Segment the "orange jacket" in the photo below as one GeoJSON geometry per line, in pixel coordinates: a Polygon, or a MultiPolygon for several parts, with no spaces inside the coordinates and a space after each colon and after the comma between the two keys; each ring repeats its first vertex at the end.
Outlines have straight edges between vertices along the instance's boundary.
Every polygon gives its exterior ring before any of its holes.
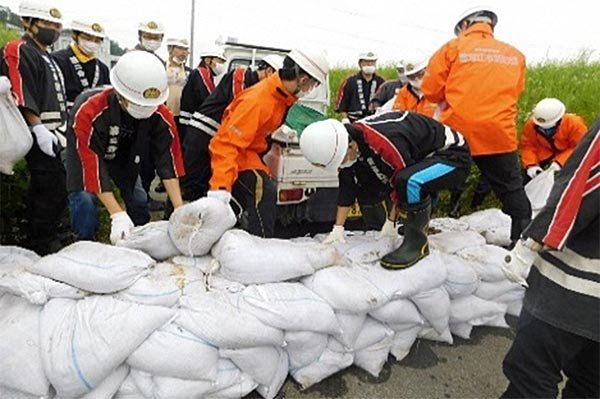
{"type": "Polygon", "coordinates": [[[277,73],[270,77],[240,93],[226,109],[220,126],[215,135],[210,141],[209,148],[211,159],[212,176],[210,183],[210,190],[221,189],[231,191],[240,171],[249,170],[262,170],[269,173],[269,169],[261,159],[261,154],[269,147],[265,138],[282,125],[288,109],[298,98],[287,92],[277,73]]]}
{"type": "Polygon", "coordinates": [[[491,27],[484,23],[476,23],[463,32],[460,36],[448,42],[434,54],[430,60],[422,84],[422,90],[426,98],[432,102],[441,103],[445,101],[446,107],[441,114],[441,122],[461,132],[468,142],[472,155],[482,155],[512,152],[517,150],[517,132],[516,127],[517,101],[524,88],[525,58],[521,52],[509,45],[494,39],[491,27]]]}
{"type": "Polygon", "coordinates": [[[424,97],[419,98],[407,84],[397,94],[392,110],[404,110],[416,112],[429,117],[433,117],[437,104],[431,102],[424,97]]]}
{"type": "Polygon", "coordinates": [[[531,166],[538,165],[545,161],[557,161],[562,167],[588,129],[586,124],[582,118],[574,114],[567,113],[563,117],[556,132],[551,138],[547,138],[537,130],[532,118],[527,121],[523,128],[520,144],[521,156],[521,161],[524,168],[531,166]]]}

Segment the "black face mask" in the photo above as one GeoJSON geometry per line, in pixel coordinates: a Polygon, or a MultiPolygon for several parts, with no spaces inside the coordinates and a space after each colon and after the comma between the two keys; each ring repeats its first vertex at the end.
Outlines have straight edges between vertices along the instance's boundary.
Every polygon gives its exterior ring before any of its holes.
{"type": "Polygon", "coordinates": [[[60,32],[50,28],[46,28],[37,26],[37,33],[34,34],[37,41],[44,45],[49,46],[56,42],[60,36],[60,32]]]}

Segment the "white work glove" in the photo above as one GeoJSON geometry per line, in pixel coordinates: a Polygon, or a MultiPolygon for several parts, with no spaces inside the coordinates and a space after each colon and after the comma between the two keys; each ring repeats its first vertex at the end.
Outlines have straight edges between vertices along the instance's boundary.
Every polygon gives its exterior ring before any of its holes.
{"type": "Polygon", "coordinates": [[[125,211],[121,211],[111,215],[111,227],[110,240],[113,245],[115,245],[121,240],[126,238],[130,235],[131,231],[134,227],[133,222],[125,211]]]}
{"type": "Polygon", "coordinates": [[[225,190],[211,190],[213,191],[208,191],[207,196],[207,197],[217,199],[223,202],[227,205],[229,205],[232,196],[231,193],[225,190]]]}
{"type": "Polygon", "coordinates": [[[37,144],[41,151],[47,155],[53,157],[57,156],[53,147],[58,144],[58,138],[52,133],[42,124],[38,124],[31,127],[31,130],[36,137],[37,144]]]}
{"type": "Polygon", "coordinates": [[[11,87],[11,83],[7,76],[0,76],[0,95],[5,95],[9,93],[10,93],[11,87]]]}
{"type": "Polygon", "coordinates": [[[377,237],[377,240],[379,240],[386,237],[390,237],[394,238],[398,237],[398,235],[397,226],[395,222],[388,219],[387,218],[381,229],[377,237]]]}
{"type": "Polygon", "coordinates": [[[550,166],[547,168],[553,172],[558,172],[562,169],[559,163],[557,162],[552,162],[550,166]]]}
{"type": "Polygon", "coordinates": [[[342,225],[334,225],[333,229],[332,230],[327,237],[323,240],[322,244],[328,244],[345,243],[346,241],[344,237],[344,226],[342,225]]]}
{"type": "Polygon", "coordinates": [[[349,124],[351,123],[349,119],[347,118],[343,118],[341,121],[342,124],[349,124]]]}
{"type": "Polygon", "coordinates": [[[540,167],[536,165],[535,166],[531,166],[527,168],[527,175],[532,179],[536,177],[538,175],[543,172],[543,169],[540,167]]]}
{"type": "Polygon", "coordinates": [[[505,258],[505,264],[501,267],[507,279],[524,287],[529,287],[525,279],[529,273],[530,268],[534,261],[537,255],[537,251],[532,249],[532,248],[536,247],[541,249],[541,245],[530,239],[526,239],[528,241],[518,240],[515,246],[505,258]]]}

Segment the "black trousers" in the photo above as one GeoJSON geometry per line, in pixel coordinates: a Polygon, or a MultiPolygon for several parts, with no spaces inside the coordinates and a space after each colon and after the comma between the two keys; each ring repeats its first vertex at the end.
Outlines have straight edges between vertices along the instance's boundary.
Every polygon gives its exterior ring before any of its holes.
{"type": "Polygon", "coordinates": [[[566,375],[567,381],[562,393],[562,398],[600,398],[600,378],[599,357],[600,347],[598,342],[589,339],[552,326],[533,316],[524,309],[519,318],[517,335],[503,363],[503,370],[510,383],[502,398],[556,398],[558,394],[558,385],[563,379],[562,372],[566,375]]]}
{"type": "Polygon", "coordinates": [[[30,181],[27,201],[28,205],[27,213],[28,217],[28,239],[27,246],[40,255],[45,255],[58,249],[58,227],[67,205],[66,174],[64,165],[59,155],[51,157],[42,152],[35,141],[25,158],[27,162],[27,167],[30,174],[30,181]]]}
{"type": "MultiPolygon", "coordinates": [[[[241,208],[241,214],[239,220],[239,226],[244,230],[254,235],[266,238],[270,238],[274,236],[275,226],[277,215],[277,190],[275,182],[263,170],[248,170],[239,172],[238,177],[232,188],[232,196],[241,208]]],[[[238,211],[236,204],[234,204],[234,211],[238,211]]]]}
{"type": "Polygon", "coordinates": [[[192,201],[205,196],[208,190],[210,179],[212,175],[211,169],[210,156],[208,147],[212,136],[196,129],[188,129],[183,142],[183,152],[186,174],[180,181],[183,198],[187,201],[192,201]]]}

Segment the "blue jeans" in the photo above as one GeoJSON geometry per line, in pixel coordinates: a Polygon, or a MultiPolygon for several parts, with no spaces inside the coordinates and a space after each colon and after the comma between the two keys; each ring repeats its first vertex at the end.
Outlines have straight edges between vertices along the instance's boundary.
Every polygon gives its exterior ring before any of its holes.
{"type": "MultiPolygon", "coordinates": [[[[97,210],[98,199],[95,194],[84,191],[78,191],[69,193],[68,199],[71,218],[71,224],[78,240],[94,240],[99,224],[98,208],[97,210]]],[[[138,177],[132,191],[128,190],[123,187],[119,187],[121,191],[121,195],[125,203],[127,213],[135,225],[143,225],[149,222],[150,216],[148,209],[146,191],[143,189],[141,179],[138,177]]]]}

